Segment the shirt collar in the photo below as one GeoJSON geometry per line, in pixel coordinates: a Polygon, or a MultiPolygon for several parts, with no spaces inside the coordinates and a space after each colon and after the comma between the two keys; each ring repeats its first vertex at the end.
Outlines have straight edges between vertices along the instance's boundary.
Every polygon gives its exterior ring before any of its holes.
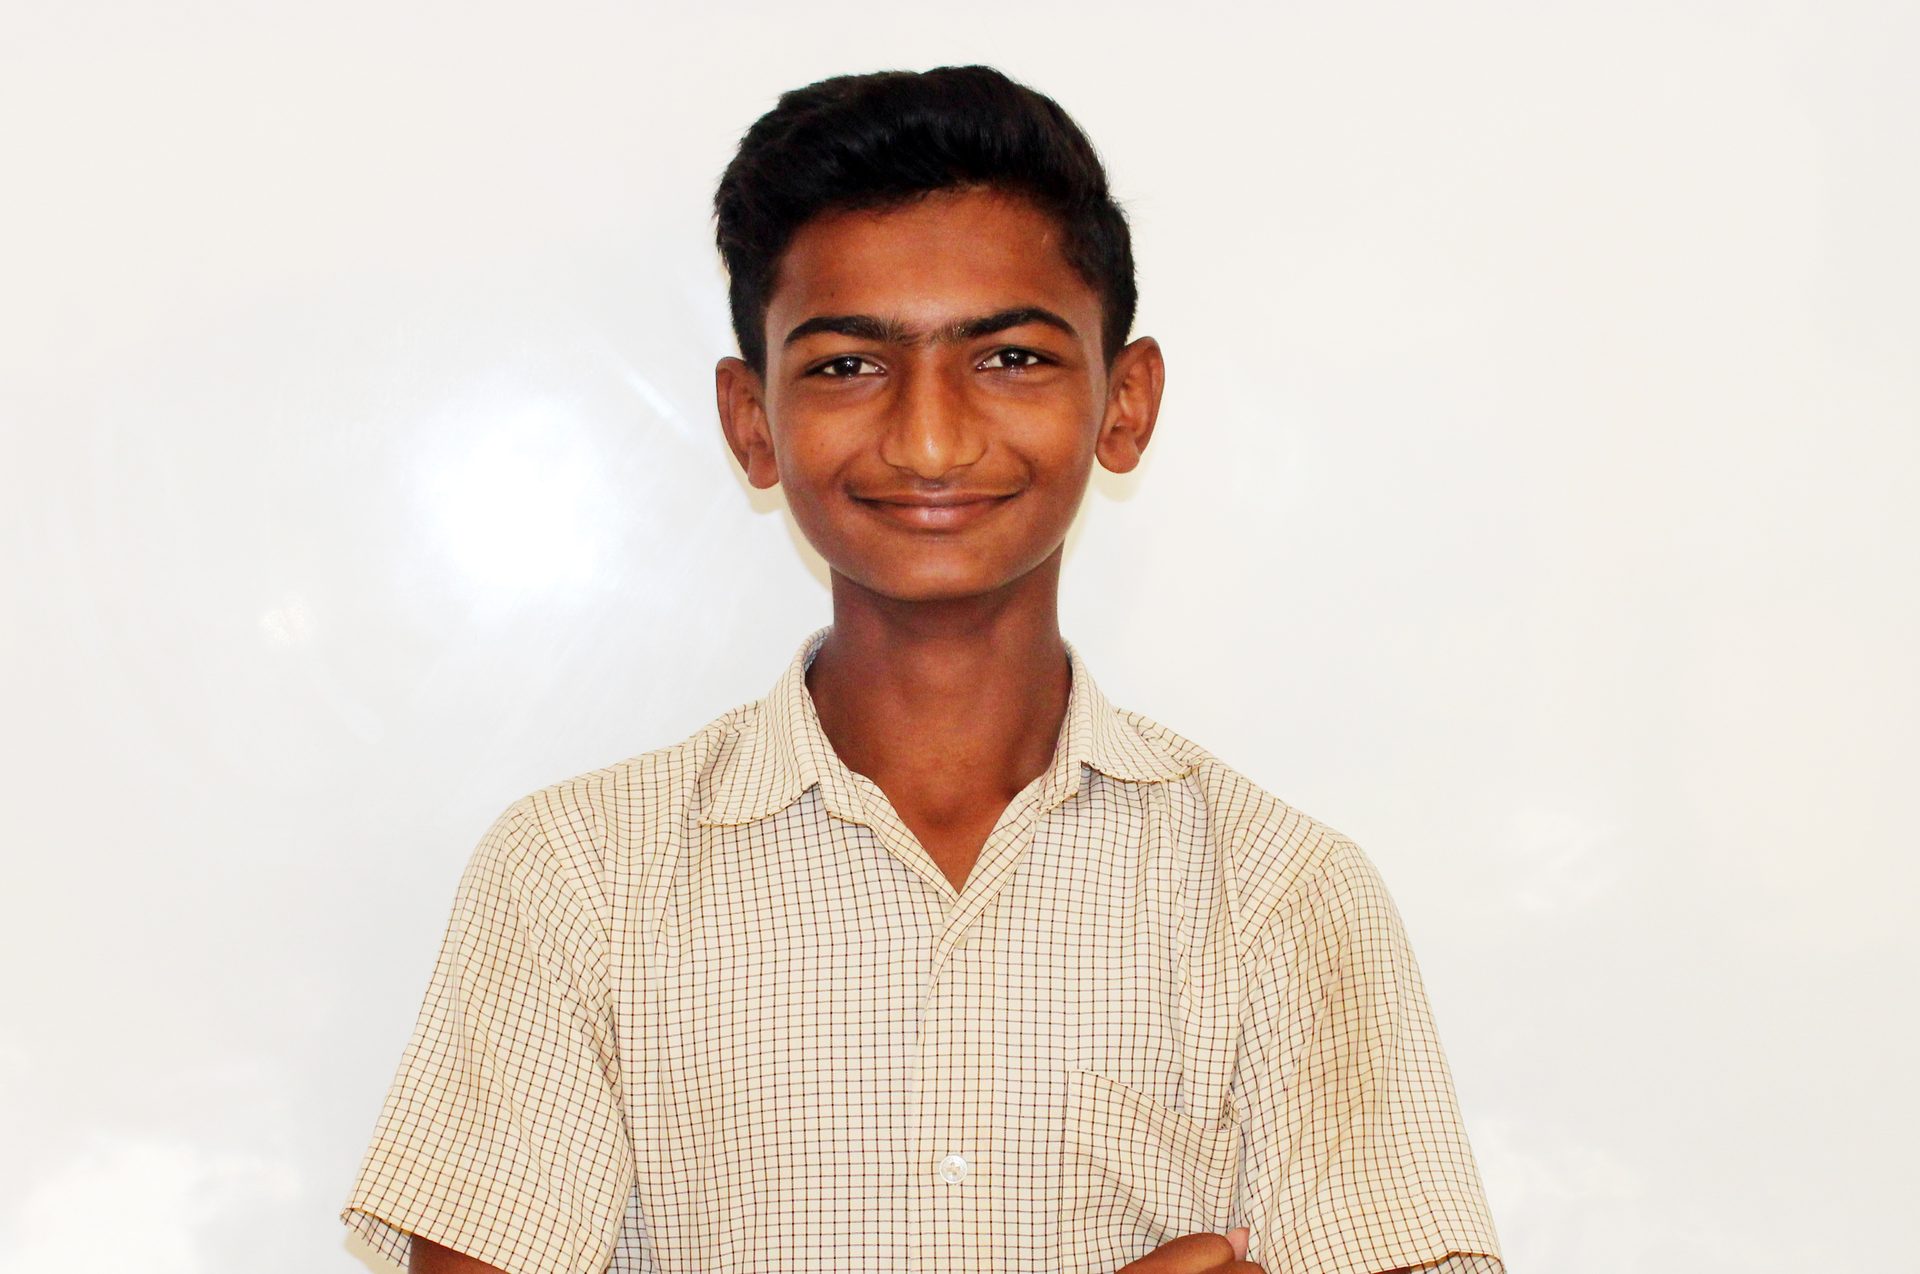
{"type": "MultiPolygon", "coordinates": [[[[748,719],[733,748],[721,760],[701,822],[711,824],[748,823],[780,811],[817,783],[828,811],[849,820],[867,822],[853,776],[827,739],[805,681],[806,671],[831,630],[831,625],[815,630],[802,641],[784,672],[748,719]]],[[[1140,731],[1117,710],[1097,687],[1076,647],[1063,639],[1071,666],[1071,687],[1061,734],[1042,793],[1043,809],[1051,809],[1078,791],[1084,764],[1116,779],[1131,782],[1162,782],[1183,776],[1195,767],[1140,731]]]]}

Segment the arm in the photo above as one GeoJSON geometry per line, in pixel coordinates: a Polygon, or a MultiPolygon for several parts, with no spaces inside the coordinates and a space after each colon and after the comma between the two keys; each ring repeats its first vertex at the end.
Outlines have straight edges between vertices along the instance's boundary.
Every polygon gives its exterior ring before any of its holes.
{"type": "Polygon", "coordinates": [[[1504,1263],[1500,1257],[1488,1254],[1474,1253],[1455,1253],[1438,1262],[1414,1267],[1403,1267],[1385,1274],[1505,1274],[1504,1263]]]}
{"type": "Polygon", "coordinates": [[[408,1268],[409,1274],[507,1274],[497,1268],[414,1235],[408,1268]]]}
{"type": "Polygon", "coordinates": [[[1249,1257],[1277,1274],[1496,1274],[1499,1248],[1419,971],[1398,911],[1373,864],[1352,841],[1336,837],[1251,942],[1239,1061],[1232,1096],[1243,1125],[1244,1148],[1234,1216],[1253,1229],[1249,1257]]]}
{"type": "Polygon", "coordinates": [[[1443,1261],[1437,1261],[1432,1264],[1415,1264],[1392,1270],[1386,1270],[1386,1274],[1507,1274],[1507,1265],[1500,1258],[1473,1251],[1458,1251],[1443,1261]]]}
{"type": "MultiPolygon", "coordinates": [[[[1266,1274],[1262,1267],[1244,1259],[1248,1244],[1248,1227],[1238,1227],[1224,1236],[1205,1232],[1187,1235],[1163,1245],[1139,1260],[1126,1265],[1118,1274],[1266,1274]]],[[[1500,1257],[1485,1254],[1455,1253],[1436,1263],[1387,1271],[1382,1274],[1506,1274],[1500,1257]]],[[[466,1274],[462,1268],[449,1274],[466,1274]]]]}
{"type": "Polygon", "coordinates": [[[1188,1234],[1167,1242],[1141,1258],[1122,1267],[1118,1274],[1266,1274],[1260,1267],[1244,1260],[1248,1241],[1247,1227],[1237,1227],[1224,1235],[1208,1232],[1188,1234]]]}
{"type": "Polygon", "coordinates": [[[607,943],[586,851],[552,843],[543,833],[533,801],[523,799],[501,815],[481,841],[464,872],[423,1005],[342,1218],[395,1264],[410,1265],[420,1236],[477,1263],[453,1270],[499,1268],[510,1274],[565,1274],[602,1269],[615,1243],[633,1183],[633,1163],[621,1095],[607,943]]]}

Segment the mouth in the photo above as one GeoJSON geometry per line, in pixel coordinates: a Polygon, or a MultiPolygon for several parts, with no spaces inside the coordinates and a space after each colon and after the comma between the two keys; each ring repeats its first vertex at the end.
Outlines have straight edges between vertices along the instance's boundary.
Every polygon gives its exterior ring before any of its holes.
{"type": "Polygon", "coordinates": [[[859,504],[895,524],[922,530],[951,530],[969,525],[1012,501],[1018,492],[1006,496],[932,500],[896,501],[855,498],[859,504]]]}

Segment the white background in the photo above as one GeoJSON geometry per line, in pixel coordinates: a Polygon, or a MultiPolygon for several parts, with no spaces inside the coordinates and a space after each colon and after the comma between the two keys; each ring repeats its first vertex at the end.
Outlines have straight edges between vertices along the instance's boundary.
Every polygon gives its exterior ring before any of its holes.
{"type": "Polygon", "coordinates": [[[736,138],[786,88],[841,72],[985,60],[1055,96],[1101,147],[1135,230],[1146,332],[1171,364],[1162,421],[1140,470],[1097,476],[1067,553],[1061,621],[1114,701],[1150,714],[1362,844],[1386,877],[1412,935],[1513,1272],[1910,1270],[1916,1254],[1913,778],[1920,760],[1920,370],[1920,19],[1900,3],[832,6],[5,3],[0,10],[0,378],[6,850],[0,888],[0,1268],[21,1273],[353,1272],[378,1265],[335,1220],[418,1007],[461,867],[493,815],[532,788],[670,742],[766,690],[828,605],[823,572],[774,493],[751,492],[726,451],[712,411],[712,363],[733,350],[707,203],[736,138]]]}

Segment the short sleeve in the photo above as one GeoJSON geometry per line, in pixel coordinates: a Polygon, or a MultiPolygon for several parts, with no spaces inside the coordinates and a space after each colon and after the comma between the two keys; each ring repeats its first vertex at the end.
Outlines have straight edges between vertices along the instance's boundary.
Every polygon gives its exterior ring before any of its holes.
{"type": "Polygon", "coordinates": [[[1414,956],[1396,908],[1371,860],[1344,838],[1275,915],[1273,928],[1253,956],[1232,1099],[1244,1134],[1234,1214],[1250,1231],[1248,1258],[1272,1274],[1368,1274],[1431,1265],[1458,1253],[1463,1259],[1437,1268],[1502,1272],[1497,1238],[1414,956]]]}
{"type": "Polygon", "coordinates": [[[425,997],[341,1219],[387,1257],[406,1266],[414,1233],[514,1274],[600,1274],[611,1257],[632,1183],[633,1167],[620,1090],[605,929],[577,873],[556,859],[523,800],[501,814],[482,839],[463,873],[425,997]]]}

